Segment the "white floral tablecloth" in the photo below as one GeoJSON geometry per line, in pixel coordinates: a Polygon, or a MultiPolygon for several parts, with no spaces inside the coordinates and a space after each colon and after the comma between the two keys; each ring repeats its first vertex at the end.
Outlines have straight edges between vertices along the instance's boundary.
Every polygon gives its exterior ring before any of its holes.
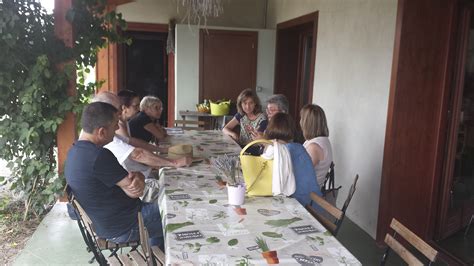
{"type": "MultiPolygon", "coordinates": [[[[278,263],[282,265],[360,265],[359,261],[343,246],[293,198],[279,197],[246,197],[243,206],[232,206],[227,204],[227,189],[219,181],[222,177],[205,161],[187,168],[173,169],[164,169],[161,174],[160,182],[161,186],[160,203],[165,234],[166,265],[265,265],[269,263],[278,263]],[[263,239],[269,251],[274,251],[269,258],[263,258],[262,247],[256,244],[257,237],[263,239]]],[[[170,144],[193,144],[194,156],[207,158],[225,153],[238,155],[240,147],[219,131],[187,131],[183,134],[174,136],[169,139],[170,144]]]]}

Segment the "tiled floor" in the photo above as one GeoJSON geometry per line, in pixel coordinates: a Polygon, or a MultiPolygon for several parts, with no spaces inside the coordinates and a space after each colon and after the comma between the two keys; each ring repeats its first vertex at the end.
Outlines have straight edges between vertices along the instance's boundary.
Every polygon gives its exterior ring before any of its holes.
{"type": "Polygon", "coordinates": [[[84,243],[76,222],[72,220],[67,216],[66,203],[57,203],[49,213],[45,217],[30,240],[29,240],[24,249],[15,260],[14,265],[89,265],[88,260],[93,256],[86,251],[84,243]]]}
{"type": "Polygon", "coordinates": [[[465,233],[465,228],[461,230],[453,235],[439,242],[438,244],[445,249],[463,260],[469,265],[474,265],[474,224],[472,224],[466,236],[465,233]]]}

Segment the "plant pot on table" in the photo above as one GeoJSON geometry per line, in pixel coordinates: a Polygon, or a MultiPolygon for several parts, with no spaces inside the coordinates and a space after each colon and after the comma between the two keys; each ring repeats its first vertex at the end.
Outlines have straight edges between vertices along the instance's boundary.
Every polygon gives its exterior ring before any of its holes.
{"type": "Polygon", "coordinates": [[[277,251],[266,251],[261,253],[262,255],[266,260],[268,264],[279,264],[279,260],[277,256],[277,251]]]}
{"type": "Polygon", "coordinates": [[[228,203],[231,205],[242,205],[244,202],[245,197],[245,193],[246,189],[244,184],[233,185],[229,185],[229,183],[227,183],[228,199],[228,203]]]}

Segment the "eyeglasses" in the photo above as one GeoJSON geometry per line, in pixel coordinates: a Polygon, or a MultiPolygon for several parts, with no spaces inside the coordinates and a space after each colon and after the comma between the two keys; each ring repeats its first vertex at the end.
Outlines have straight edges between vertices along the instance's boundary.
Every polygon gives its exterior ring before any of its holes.
{"type": "Polygon", "coordinates": [[[266,110],[271,113],[277,112],[281,111],[277,108],[268,108],[267,106],[266,110]]]}

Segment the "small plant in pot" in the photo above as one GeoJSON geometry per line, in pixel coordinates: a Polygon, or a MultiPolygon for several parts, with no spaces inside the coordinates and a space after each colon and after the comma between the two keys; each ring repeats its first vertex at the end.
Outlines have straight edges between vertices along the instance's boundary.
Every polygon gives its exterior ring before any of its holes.
{"type": "Polygon", "coordinates": [[[277,256],[277,251],[270,251],[266,242],[262,237],[256,237],[255,241],[260,249],[262,250],[262,255],[266,260],[268,264],[279,264],[279,260],[277,256]]]}
{"type": "Polygon", "coordinates": [[[240,176],[240,170],[238,169],[238,165],[239,161],[237,156],[229,156],[226,153],[211,160],[212,165],[227,178],[227,183],[228,193],[229,205],[242,205],[244,201],[245,195],[245,186],[240,176]]]}

